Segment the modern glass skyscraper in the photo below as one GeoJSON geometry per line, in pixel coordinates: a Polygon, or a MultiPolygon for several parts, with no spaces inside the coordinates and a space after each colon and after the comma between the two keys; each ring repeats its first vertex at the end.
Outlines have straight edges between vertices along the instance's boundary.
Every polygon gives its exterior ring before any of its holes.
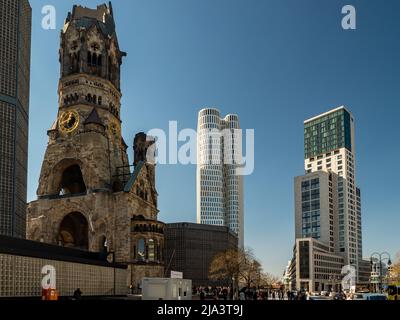
{"type": "Polygon", "coordinates": [[[356,184],[355,146],[354,133],[354,119],[350,112],[343,107],[341,107],[328,112],[308,120],[304,122],[305,158],[305,169],[307,173],[318,171],[330,171],[338,175],[338,225],[339,229],[338,247],[338,251],[345,256],[345,262],[352,265],[358,265],[358,260],[362,259],[361,207],[360,201],[361,193],[356,184]]]}
{"type": "Polygon", "coordinates": [[[27,176],[28,131],[29,95],[30,65],[31,25],[31,9],[28,0],[1,0],[0,5],[0,234],[10,236],[25,238],[26,234],[26,198],[27,176]]]}
{"type": "Polygon", "coordinates": [[[237,174],[236,170],[241,162],[241,141],[238,137],[236,129],[240,129],[239,119],[237,115],[228,115],[224,118],[221,118],[219,110],[211,108],[200,110],[198,119],[197,164],[197,222],[203,224],[226,226],[239,236],[239,246],[243,247],[244,243],[244,238],[243,231],[244,227],[243,208],[243,177],[237,174]]]}
{"type": "Polygon", "coordinates": [[[356,184],[355,142],[354,133],[354,119],[351,113],[344,107],[340,107],[305,121],[304,123],[305,157],[305,167],[306,173],[311,173],[319,171],[331,172],[337,175],[337,183],[334,187],[337,199],[337,210],[332,212],[337,223],[337,234],[334,233],[330,236],[331,242],[335,242],[335,251],[345,257],[345,263],[355,266],[358,270],[358,265],[362,258],[361,202],[361,193],[356,184]]]}
{"type": "Polygon", "coordinates": [[[290,266],[291,274],[296,276],[296,287],[315,291],[328,290],[338,290],[340,285],[332,280],[341,278],[341,270],[344,265],[351,265],[355,267],[357,279],[355,284],[364,284],[368,282],[368,276],[364,271],[365,262],[362,258],[361,197],[361,193],[356,184],[354,121],[352,114],[344,107],[339,107],[305,121],[304,126],[304,153],[306,174],[295,178],[295,223],[296,243],[293,260],[290,266]]]}

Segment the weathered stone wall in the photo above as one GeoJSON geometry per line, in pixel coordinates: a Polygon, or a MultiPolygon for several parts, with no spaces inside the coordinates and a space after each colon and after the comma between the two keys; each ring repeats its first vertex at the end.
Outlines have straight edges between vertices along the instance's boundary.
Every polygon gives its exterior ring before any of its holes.
{"type": "Polygon", "coordinates": [[[146,264],[142,264],[144,265],[130,265],[128,269],[128,285],[132,284],[133,288],[136,288],[141,287],[141,282],[143,278],[148,277],[155,277],[157,278],[164,277],[164,267],[156,264],[152,265],[146,264]]]}

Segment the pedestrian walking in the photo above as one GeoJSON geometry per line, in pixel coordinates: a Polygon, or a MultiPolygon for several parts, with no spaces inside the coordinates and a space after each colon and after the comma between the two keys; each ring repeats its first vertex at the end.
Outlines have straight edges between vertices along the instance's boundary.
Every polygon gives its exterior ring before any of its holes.
{"type": "Polygon", "coordinates": [[[258,295],[257,291],[254,291],[253,294],[253,298],[252,296],[253,300],[258,300],[258,295]]]}

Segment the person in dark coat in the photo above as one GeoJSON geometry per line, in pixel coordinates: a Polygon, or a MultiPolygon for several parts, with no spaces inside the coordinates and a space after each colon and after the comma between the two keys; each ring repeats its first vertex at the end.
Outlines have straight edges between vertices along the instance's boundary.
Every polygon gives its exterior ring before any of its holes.
{"type": "Polygon", "coordinates": [[[79,288],[75,290],[73,296],[74,299],[79,300],[82,298],[82,293],[80,289],[81,288],[79,288]]]}

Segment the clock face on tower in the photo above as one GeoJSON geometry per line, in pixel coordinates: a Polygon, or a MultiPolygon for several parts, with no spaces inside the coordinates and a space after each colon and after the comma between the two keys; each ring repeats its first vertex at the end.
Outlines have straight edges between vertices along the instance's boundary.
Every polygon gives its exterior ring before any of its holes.
{"type": "Polygon", "coordinates": [[[65,132],[63,133],[68,133],[72,132],[78,127],[80,119],[78,112],[74,110],[70,110],[63,113],[60,118],[59,123],[60,131],[65,132]]]}

